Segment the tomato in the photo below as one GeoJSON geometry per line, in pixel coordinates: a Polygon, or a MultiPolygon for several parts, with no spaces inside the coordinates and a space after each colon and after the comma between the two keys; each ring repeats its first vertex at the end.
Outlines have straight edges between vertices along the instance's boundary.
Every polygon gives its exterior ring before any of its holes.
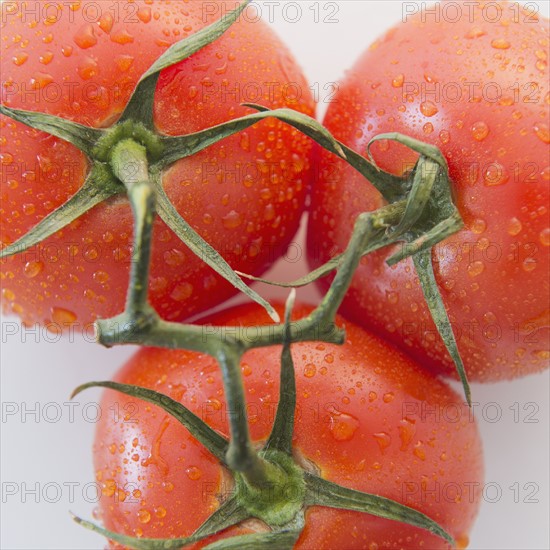
{"type": "MultiPolygon", "coordinates": [[[[230,9],[225,3],[138,1],[86,4],[79,2],[42,6],[10,2],[3,4],[1,59],[3,70],[2,103],[9,107],[49,113],[94,127],[107,127],[117,120],[140,77],[168,47],[218,19],[230,9]]],[[[292,127],[270,119],[171,166],[163,175],[163,186],[181,215],[235,268],[245,272],[261,273],[285,250],[298,227],[310,172],[310,141],[292,127]]],[[[116,197],[96,207],[63,230],[28,251],[2,262],[1,275],[5,310],[18,314],[26,323],[50,323],[53,329],[62,329],[71,323],[82,327],[96,319],[122,312],[132,257],[132,215],[125,197],[116,197]]],[[[158,130],[171,136],[192,133],[254,111],[239,105],[244,102],[257,102],[270,108],[289,107],[312,116],[315,108],[307,84],[292,55],[275,34],[248,10],[223,37],[186,60],[161,72],[155,96],[154,117],[158,130]]],[[[1,116],[0,121],[2,178],[0,232],[3,246],[15,241],[78,191],[89,168],[86,158],[74,146],[1,116]]],[[[188,250],[161,220],[155,221],[150,293],[151,303],[165,319],[181,319],[225,300],[235,289],[188,250]]]]}
{"type": "MultiPolygon", "coordinates": [[[[344,78],[323,122],[330,131],[350,147],[366,155],[366,144],[377,134],[396,131],[438,146],[447,160],[457,203],[466,227],[432,249],[435,275],[457,339],[459,350],[470,380],[485,381],[514,378],[547,368],[549,356],[549,261],[550,227],[548,213],[550,169],[548,159],[549,127],[548,52],[548,21],[513,3],[477,3],[466,6],[451,2],[438,5],[434,12],[418,13],[395,26],[367,49],[344,78]]],[[[410,258],[391,268],[384,262],[397,247],[390,247],[364,258],[341,309],[342,313],[402,347],[434,372],[455,373],[454,366],[431,319],[410,258]]],[[[346,246],[356,215],[382,206],[382,197],[353,170],[323,151],[320,158],[320,179],[313,191],[308,241],[309,262],[315,268],[346,246]]],[[[417,156],[400,144],[384,141],[372,145],[373,157],[382,168],[400,175],[412,167],[417,156]]]]}
{"type": "MultiPolygon", "coordinates": [[[[473,418],[460,397],[443,382],[420,369],[412,360],[379,338],[338,317],[337,323],[345,326],[347,337],[343,346],[315,342],[292,344],[297,384],[297,413],[294,440],[294,453],[321,476],[345,486],[395,499],[427,514],[464,545],[479,505],[483,470],[480,438],[473,418]]],[[[179,537],[189,535],[220,505],[220,496],[231,494],[231,476],[178,422],[157,407],[108,389],[103,395],[94,448],[95,476],[102,489],[98,515],[107,529],[134,536],[153,537],[179,537]]],[[[115,381],[154,389],[178,400],[220,433],[228,434],[228,411],[218,365],[209,355],[144,347],[116,374],[115,381]]],[[[355,512],[315,507],[306,512],[306,525],[296,548],[435,548],[447,547],[443,540],[421,529],[355,512]]],[[[265,441],[273,424],[279,393],[280,345],[246,352],[241,363],[246,391],[248,421],[254,441],[265,441]]],[[[249,326],[271,322],[256,304],[229,309],[207,320],[212,331],[216,325],[249,326]]],[[[223,534],[252,532],[260,526],[248,523],[223,534]]],[[[296,306],[293,318],[301,318],[312,310],[310,306],[296,306]]],[[[246,333],[254,339],[253,327],[246,333]]]]}

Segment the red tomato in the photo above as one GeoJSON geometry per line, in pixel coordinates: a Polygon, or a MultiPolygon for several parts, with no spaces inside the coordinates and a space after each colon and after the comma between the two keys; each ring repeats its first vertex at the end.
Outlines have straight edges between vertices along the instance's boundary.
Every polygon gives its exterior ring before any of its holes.
{"type": "MultiPolygon", "coordinates": [[[[550,227],[548,213],[550,169],[548,159],[549,127],[548,52],[548,22],[509,3],[474,3],[469,6],[441,3],[434,13],[419,13],[391,29],[362,55],[342,82],[324,121],[329,130],[350,147],[366,155],[366,144],[377,134],[396,131],[439,146],[447,159],[459,209],[466,227],[434,248],[433,258],[436,277],[457,338],[459,350],[471,380],[486,381],[518,377],[547,368],[549,356],[549,262],[550,227]]],[[[385,263],[394,248],[370,255],[362,261],[341,311],[348,317],[389,338],[435,372],[455,373],[453,364],[433,324],[410,259],[390,268],[385,263]]],[[[353,170],[327,153],[321,153],[320,182],[314,187],[309,228],[309,260],[314,268],[345,247],[356,215],[382,206],[382,197],[353,170]]],[[[373,145],[374,158],[383,169],[400,174],[413,166],[416,155],[399,144],[383,142],[373,145]]]]}
{"type": "MultiPolygon", "coordinates": [[[[464,546],[478,508],[483,472],[481,445],[477,427],[460,397],[444,383],[421,370],[414,362],[388,344],[351,323],[338,319],[339,324],[345,323],[347,338],[343,347],[321,343],[302,343],[291,346],[297,378],[297,417],[294,441],[294,450],[325,478],[343,485],[400,501],[429,515],[464,546]]],[[[231,484],[229,473],[175,420],[155,406],[110,390],[104,393],[94,449],[95,476],[102,488],[99,515],[108,529],[134,536],[155,537],[179,537],[191,534],[219,505],[218,495],[230,492],[231,484]]],[[[151,388],[178,400],[219,432],[228,434],[227,411],[219,368],[210,356],[190,352],[144,348],[131,358],[114,379],[119,382],[151,388]]],[[[316,507],[307,510],[306,526],[296,548],[312,549],[408,547],[445,548],[445,541],[421,529],[359,513],[316,507]]],[[[279,396],[280,345],[246,352],[241,365],[246,389],[247,411],[253,440],[265,440],[270,432],[279,396]]],[[[266,314],[256,305],[230,309],[207,320],[212,324],[251,326],[270,323],[266,314]]],[[[294,316],[299,319],[312,310],[309,306],[296,306],[294,316]]],[[[252,532],[255,524],[249,524],[225,533],[252,532]]]]}
{"type": "MultiPolygon", "coordinates": [[[[122,111],[139,77],[171,45],[218,19],[228,9],[226,3],[138,1],[86,4],[77,2],[44,6],[33,16],[34,5],[10,2],[3,6],[1,54],[3,86],[1,100],[10,107],[49,113],[95,127],[108,127],[122,111]]],[[[181,215],[238,270],[257,273],[264,271],[286,248],[298,226],[310,171],[310,141],[292,127],[271,119],[175,164],[163,176],[163,185],[181,215]]],[[[26,323],[53,322],[61,329],[70,323],[84,324],[119,313],[123,308],[131,257],[133,220],[126,198],[111,199],[36,247],[2,263],[1,273],[5,310],[18,314],[26,323]]],[[[312,115],[315,109],[307,84],[289,51],[267,26],[247,14],[216,43],[161,73],[155,97],[154,115],[159,131],[173,136],[195,132],[252,112],[239,104],[253,101],[271,108],[288,107],[312,115]]],[[[88,170],[87,160],[74,146],[1,116],[0,120],[2,177],[0,230],[3,245],[13,242],[78,191],[88,170]]],[[[165,319],[180,319],[219,303],[235,292],[233,288],[189,251],[159,219],[155,224],[150,289],[152,303],[165,319]]]]}

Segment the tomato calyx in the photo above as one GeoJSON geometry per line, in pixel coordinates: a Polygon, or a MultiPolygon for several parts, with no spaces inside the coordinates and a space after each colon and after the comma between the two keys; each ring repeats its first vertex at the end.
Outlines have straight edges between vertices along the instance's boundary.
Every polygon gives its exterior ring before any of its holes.
{"type": "MultiPolygon", "coordinates": [[[[281,357],[280,384],[280,395],[273,426],[267,441],[258,453],[252,444],[247,431],[237,434],[237,445],[241,452],[234,452],[231,460],[231,445],[235,439],[229,440],[212,429],[201,419],[180,403],[167,396],[146,388],[112,382],[92,382],[79,387],[73,393],[72,397],[89,387],[106,387],[150,402],[173,416],[231,472],[234,480],[234,491],[208,519],[189,537],[177,539],[149,539],[132,537],[109,531],[75,516],[74,520],[86,527],[128,547],[140,549],[177,548],[196,542],[252,518],[262,520],[270,530],[264,533],[256,533],[223,539],[205,547],[210,549],[257,548],[259,544],[272,544],[279,549],[293,548],[305,525],[305,512],[309,506],[323,506],[366,513],[388,519],[404,522],[431,532],[454,544],[453,538],[435,522],[420,512],[390,499],[347,488],[324,479],[301,466],[302,458],[294,458],[292,448],[297,400],[294,364],[290,351],[292,339],[290,317],[295,297],[292,290],[286,305],[281,357]],[[241,458],[239,463],[234,463],[237,455],[241,458]]],[[[243,412],[245,408],[234,411],[233,417],[243,412]]]]}

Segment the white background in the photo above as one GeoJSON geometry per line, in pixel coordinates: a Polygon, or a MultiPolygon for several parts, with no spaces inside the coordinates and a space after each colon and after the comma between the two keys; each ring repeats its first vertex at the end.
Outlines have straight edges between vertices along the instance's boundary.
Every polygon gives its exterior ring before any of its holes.
{"type": "MultiPolygon", "coordinates": [[[[39,422],[30,414],[22,421],[21,414],[1,417],[1,479],[4,484],[14,482],[21,489],[23,482],[32,490],[37,482],[46,495],[40,494],[38,504],[30,493],[25,504],[20,491],[12,496],[2,493],[1,516],[1,549],[99,549],[105,545],[101,538],[72,523],[69,510],[90,520],[94,505],[86,501],[85,485],[95,480],[90,456],[95,424],[90,421],[95,409],[85,404],[97,402],[99,392],[89,391],[78,398],[72,421],[66,403],[73,388],[86,381],[110,378],[133,350],[129,348],[105,350],[78,337],[52,342],[46,332],[36,335],[17,328],[15,336],[7,334],[19,325],[14,318],[2,318],[1,377],[1,399],[5,408],[10,401],[20,407],[24,401],[29,409],[39,402],[39,422]],[[47,403],[61,403],[62,415],[58,422],[47,422],[45,415],[55,416],[55,408],[47,403]],[[68,489],[67,482],[74,483],[74,499],[68,489]]],[[[479,425],[484,442],[487,489],[481,511],[470,538],[470,549],[550,549],[548,520],[549,514],[549,370],[542,374],[513,382],[472,387],[479,425]],[[501,489],[500,499],[495,491],[497,486],[501,489]]],[[[284,20],[282,8],[290,2],[282,0],[279,7],[274,7],[274,25],[304,69],[310,83],[319,83],[320,91],[328,83],[337,81],[375,37],[401,19],[405,2],[355,0],[318,3],[321,22],[315,23],[311,1],[301,1],[302,15],[295,24],[284,20]],[[334,24],[322,23],[322,18],[333,12],[333,5],[338,8],[334,24]]],[[[269,275],[273,278],[289,280],[289,265],[281,262],[269,275]]],[[[317,296],[314,289],[299,290],[299,298],[314,301],[317,296]]],[[[543,2],[530,2],[547,16],[549,7],[543,2]]],[[[267,296],[282,295],[272,290],[259,288],[267,296]]],[[[326,105],[320,104],[320,113],[324,112],[326,105]]],[[[286,12],[295,18],[296,10],[286,12]]]]}

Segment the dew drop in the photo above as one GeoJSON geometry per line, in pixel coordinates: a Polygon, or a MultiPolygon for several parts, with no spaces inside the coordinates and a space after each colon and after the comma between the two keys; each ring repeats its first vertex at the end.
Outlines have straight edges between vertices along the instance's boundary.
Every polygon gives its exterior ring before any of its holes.
{"type": "Polygon", "coordinates": [[[250,151],[250,140],[249,135],[246,131],[241,134],[240,143],[240,147],[245,151],[250,151]]]}
{"type": "Polygon", "coordinates": [[[12,61],[16,66],[20,66],[24,64],[28,59],[29,55],[25,52],[19,52],[12,57],[12,61]]]}
{"type": "Polygon", "coordinates": [[[174,487],[174,486],[171,482],[167,481],[165,482],[162,483],[162,484],[164,491],[168,493],[173,491],[174,487]]]}
{"type": "Polygon", "coordinates": [[[27,204],[23,204],[22,209],[24,214],[26,215],[30,215],[34,214],[36,209],[34,204],[32,203],[25,203],[27,204]]]}
{"type": "Polygon", "coordinates": [[[184,282],[186,283],[181,283],[176,286],[172,291],[170,295],[171,298],[176,301],[179,302],[185,301],[187,299],[193,294],[193,287],[190,283],[184,282]]]}
{"type": "Polygon", "coordinates": [[[420,110],[423,115],[427,117],[429,117],[433,116],[438,112],[438,108],[437,107],[433,102],[429,101],[425,101],[420,104],[420,110]]]}
{"type": "Polygon", "coordinates": [[[161,506],[159,506],[154,509],[154,510],[156,517],[158,517],[160,519],[164,518],[166,516],[167,512],[165,508],[161,506]]]}
{"type": "Polygon", "coordinates": [[[449,131],[445,130],[441,130],[439,134],[439,137],[441,141],[443,144],[447,144],[450,140],[450,135],[449,131]]]}
{"type": "Polygon", "coordinates": [[[121,29],[110,34],[110,40],[114,42],[122,45],[134,42],[134,37],[125,29],[121,29]]]}
{"type": "Polygon", "coordinates": [[[486,229],[486,223],[484,220],[480,219],[474,219],[471,225],[471,231],[476,234],[482,234],[486,229]]]}
{"type": "Polygon", "coordinates": [[[102,14],[100,18],[98,23],[101,30],[108,34],[111,32],[114,23],[114,19],[112,15],[110,13],[106,12],[106,13],[102,14]]]}
{"type": "Polygon", "coordinates": [[[80,77],[84,80],[88,80],[92,78],[98,74],[99,70],[98,64],[94,59],[90,57],[86,57],[78,67],[77,71],[80,77]]]}
{"type": "Polygon", "coordinates": [[[92,24],[84,24],[76,33],[73,38],[74,42],[82,49],[86,49],[91,47],[97,44],[97,38],[95,35],[95,30],[92,24]]]}
{"type": "Polygon", "coordinates": [[[550,228],[546,228],[540,232],[540,236],[539,236],[541,244],[544,246],[550,246],[550,228]]]}
{"type": "Polygon", "coordinates": [[[176,249],[172,249],[165,252],[163,256],[164,262],[168,265],[172,267],[180,266],[184,263],[185,259],[185,253],[180,250],[176,249]]]}
{"type": "Polygon", "coordinates": [[[243,220],[242,215],[234,210],[231,210],[229,213],[222,217],[222,221],[225,228],[229,229],[233,229],[238,227],[242,224],[243,220]]]}
{"type": "Polygon", "coordinates": [[[140,509],[137,514],[139,522],[143,524],[148,524],[151,519],[151,515],[149,511],[144,509],[140,509]]]}
{"type": "Polygon", "coordinates": [[[399,74],[395,76],[392,81],[392,86],[395,88],[400,88],[403,86],[404,80],[404,76],[403,74],[399,74]]]}
{"type": "Polygon", "coordinates": [[[522,230],[522,225],[520,221],[520,220],[515,217],[513,217],[509,222],[507,230],[509,235],[514,236],[518,235],[522,230]]]}
{"type": "Polygon", "coordinates": [[[359,421],[351,415],[344,413],[335,413],[330,415],[330,419],[329,428],[334,439],[338,441],[350,441],[354,435],[359,426],[359,421]]]}
{"type": "Polygon", "coordinates": [[[538,123],[534,125],[533,129],[538,138],[542,141],[547,144],[550,143],[550,130],[548,125],[544,123],[538,123]]]}
{"type": "Polygon", "coordinates": [[[491,42],[491,46],[496,49],[502,50],[505,49],[509,49],[511,46],[510,42],[506,40],[503,38],[496,38],[498,39],[493,39],[491,42]]]}
{"type": "Polygon", "coordinates": [[[77,317],[75,313],[69,310],[62,308],[56,307],[52,307],[51,312],[52,320],[56,323],[61,325],[74,323],[76,321],[77,317]]]}
{"type": "Polygon", "coordinates": [[[526,258],[522,263],[522,267],[524,271],[529,272],[533,271],[537,266],[537,260],[534,258],[526,258]]]}
{"type": "Polygon", "coordinates": [[[134,62],[134,56],[130,55],[118,55],[115,61],[117,65],[121,72],[125,72],[129,70],[133,64],[134,62]]]}
{"type": "Polygon", "coordinates": [[[429,122],[423,126],[423,132],[427,135],[433,133],[434,129],[433,124],[429,122]]]}
{"type": "Polygon", "coordinates": [[[373,436],[375,439],[382,453],[384,453],[385,449],[391,444],[391,437],[388,433],[384,432],[380,432],[378,433],[374,433],[373,436]]]}
{"type": "Polygon", "coordinates": [[[190,480],[197,480],[201,478],[202,476],[202,472],[198,467],[194,466],[189,466],[185,471],[190,480]]]}
{"type": "Polygon", "coordinates": [[[305,365],[304,370],[304,376],[308,378],[311,378],[315,376],[316,372],[316,365],[312,363],[309,363],[305,365]]]}
{"type": "Polygon", "coordinates": [[[464,534],[460,535],[456,539],[457,550],[465,550],[468,546],[470,541],[468,536],[464,534]]]}
{"type": "Polygon", "coordinates": [[[474,123],[471,130],[473,136],[476,141],[482,141],[488,136],[489,132],[489,127],[484,121],[479,121],[474,123]]]}
{"type": "Polygon", "coordinates": [[[509,178],[505,168],[501,164],[494,162],[488,165],[483,176],[484,182],[486,186],[496,186],[505,184],[509,178]]]}
{"type": "Polygon", "coordinates": [[[395,396],[394,395],[392,392],[389,392],[383,395],[383,399],[384,403],[389,403],[393,401],[395,396]]]}
{"type": "Polygon", "coordinates": [[[387,299],[389,303],[394,304],[398,303],[399,299],[399,293],[394,291],[386,291],[386,299],[387,299]]]}
{"type": "Polygon", "coordinates": [[[29,278],[33,278],[37,276],[43,269],[44,265],[41,261],[30,261],[25,264],[24,268],[24,272],[25,276],[29,278]]]}
{"type": "Polygon", "coordinates": [[[483,273],[485,267],[482,261],[477,260],[468,265],[467,272],[468,270],[468,275],[473,278],[474,277],[478,276],[482,273],[483,273]]]}
{"type": "Polygon", "coordinates": [[[416,429],[414,421],[407,418],[405,418],[398,427],[399,435],[401,441],[401,445],[400,450],[405,451],[410,444],[416,432],[416,429]]]}
{"type": "Polygon", "coordinates": [[[108,272],[107,274],[105,271],[96,271],[93,275],[93,277],[94,281],[100,284],[104,284],[108,282],[109,278],[108,272]]]}
{"type": "Polygon", "coordinates": [[[102,492],[103,495],[109,497],[114,495],[116,490],[116,482],[112,479],[107,479],[103,485],[102,492]]]}
{"type": "Polygon", "coordinates": [[[465,38],[469,39],[473,39],[481,37],[485,35],[486,33],[485,31],[478,27],[473,27],[466,33],[465,38]]]}

